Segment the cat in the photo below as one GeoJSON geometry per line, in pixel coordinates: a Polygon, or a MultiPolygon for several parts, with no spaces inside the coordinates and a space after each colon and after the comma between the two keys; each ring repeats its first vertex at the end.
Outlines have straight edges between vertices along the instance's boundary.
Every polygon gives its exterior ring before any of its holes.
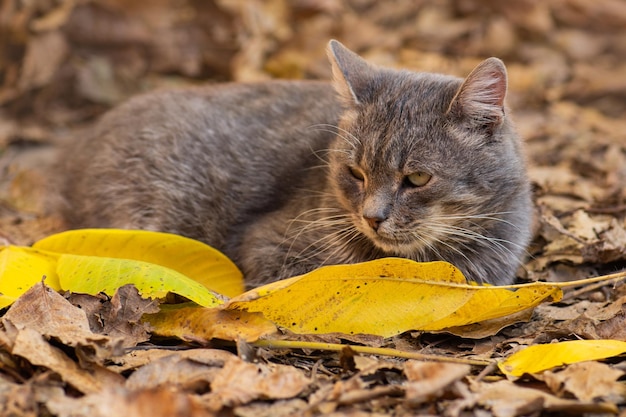
{"type": "Polygon", "coordinates": [[[227,254],[242,270],[250,287],[303,273],[324,265],[354,263],[384,257],[402,257],[420,261],[446,260],[459,268],[468,280],[494,284],[511,284],[529,243],[532,205],[522,146],[504,103],[507,90],[507,72],[499,58],[485,59],[464,79],[444,75],[383,68],[369,63],[334,39],[327,46],[333,77],[330,83],[319,81],[275,81],[256,83],[232,83],[157,92],[135,97],[106,114],[87,135],[74,141],[65,159],[63,193],[68,202],[66,216],[71,227],[115,227],[171,232],[203,241],[227,254]]]}

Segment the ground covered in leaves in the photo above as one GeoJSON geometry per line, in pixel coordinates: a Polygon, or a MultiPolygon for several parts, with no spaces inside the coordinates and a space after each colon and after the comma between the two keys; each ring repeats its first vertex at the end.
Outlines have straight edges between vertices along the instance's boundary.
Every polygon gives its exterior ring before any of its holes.
{"type": "MultiPolygon", "coordinates": [[[[526,143],[536,202],[535,237],[526,266],[519,271],[519,281],[567,281],[624,270],[626,266],[626,37],[626,3],[620,0],[521,0],[513,2],[490,0],[345,0],[197,0],[39,0],[28,2],[9,0],[0,4],[0,242],[25,245],[64,228],[47,195],[46,168],[62,141],[90,124],[98,115],[133,94],[157,88],[210,82],[262,80],[272,78],[328,78],[330,73],[325,56],[325,44],[334,37],[373,62],[389,66],[466,75],[482,58],[495,55],[503,59],[509,71],[509,104],[526,143]]],[[[467,364],[426,362],[389,357],[356,355],[348,348],[339,353],[320,350],[286,350],[215,342],[152,339],[138,319],[152,308],[131,291],[109,298],[61,297],[39,285],[3,314],[0,335],[0,415],[150,415],[154,416],[249,415],[473,415],[496,416],[536,415],[553,412],[626,414],[625,361],[584,362],[515,380],[504,378],[495,368],[467,364]]],[[[498,359],[531,344],[574,339],[626,339],[626,287],[620,282],[568,290],[560,303],[537,307],[531,320],[477,338],[411,333],[388,339],[369,338],[315,337],[314,341],[340,341],[464,359],[498,359]]]]}

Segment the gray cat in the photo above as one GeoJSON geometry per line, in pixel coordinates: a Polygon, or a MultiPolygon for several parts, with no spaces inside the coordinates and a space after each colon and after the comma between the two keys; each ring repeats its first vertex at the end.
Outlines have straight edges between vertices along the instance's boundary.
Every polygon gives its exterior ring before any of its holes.
{"type": "Polygon", "coordinates": [[[102,227],[135,228],[171,232],[201,240],[223,251],[242,269],[250,286],[304,273],[323,265],[361,262],[387,256],[398,256],[420,261],[445,260],[459,267],[468,279],[495,284],[511,283],[529,240],[532,205],[520,140],[504,107],[507,82],[505,66],[495,57],[481,62],[465,80],[443,75],[393,70],[372,66],[335,40],[328,47],[334,82],[282,81],[252,84],[231,84],[152,93],[132,99],[105,115],[90,134],[73,144],[66,168],[64,194],[70,204],[66,215],[73,227],[102,227]]]}

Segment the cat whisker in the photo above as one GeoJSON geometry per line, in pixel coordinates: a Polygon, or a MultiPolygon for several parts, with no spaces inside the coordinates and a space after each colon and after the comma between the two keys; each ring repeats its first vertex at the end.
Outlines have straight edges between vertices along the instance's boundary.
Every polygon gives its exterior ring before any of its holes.
{"type": "Polygon", "coordinates": [[[362,145],[361,141],[355,136],[350,132],[335,125],[327,124],[318,124],[310,126],[311,129],[322,131],[335,134],[338,137],[342,139],[354,149],[362,145]]]}
{"type": "Polygon", "coordinates": [[[462,251],[459,248],[452,245],[451,241],[438,237],[444,235],[447,237],[446,233],[438,229],[432,225],[417,233],[412,234],[414,238],[423,239],[422,241],[427,241],[427,246],[429,250],[433,252],[437,259],[449,261],[451,260],[441,252],[440,248],[445,249],[450,252],[455,253],[460,256],[469,264],[475,267],[474,262],[462,251]],[[424,239],[423,235],[424,235],[431,239],[424,239]]]}
{"type": "MultiPolygon", "coordinates": [[[[338,253],[343,252],[349,247],[355,247],[355,242],[359,237],[364,236],[354,227],[348,230],[343,237],[344,242],[340,245],[336,244],[339,242],[330,242],[327,244],[327,248],[334,248],[334,250],[324,259],[322,264],[328,264],[329,259],[336,259],[335,263],[339,263],[342,259],[338,255],[338,253]]],[[[342,236],[337,236],[338,241],[342,236]]],[[[326,251],[325,247],[322,251],[326,251]]]]}
{"type": "MultiPolygon", "coordinates": [[[[294,256],[298,262],[304,262],[317,257],[320,253],[324,253],[330,248],[336,248],[338,244],[343,241],[342,237],[347,234],[352,233],[359,233],[350,225],[345,225],[347,226],[325,235],[309,244],[294,256]],[[316,250],[311,252],[307,257],[300,258],[301,255],[308,252],[312,248],[316,248],[316,250]]],[[[289,251],[288,254],[286,258],[289,258],[289,251]]]]}
{"type": "MultiPolygon", "coordinates": [[[[341,213],[341,210],[337,208],[331,207],[314,207],[316,208],[309,209],[302,212],[298,214],[295,218],[291,219],[291,223],[292,222],[306,216],[319,213],[326,212],[337,212],[341,213]]],[[[318,193],[323,194],[323,191],[318,193]]]]}
{"type": "Polygon", "coordinates": [[[293,246],[298,240],[303,233],[318,230],[323,230],[328,228],[332,229],[339,225],[349,224],[349,216],[341,213],[339,209],[325,207],[318,207],[303,212],[289,222],[283,238],[283,243],[291,239],[291,243],[287,251],[287,256],[291,253],[293,246]],[[318,219],[308,220],[305,218],[308,216],[323,213],[328,213],[339,212],[339,214],[332,216],[326,216],[318,219]],[[304,225],[294,229],[293,226],[299,223],[304,225]]]}
{"type": "MultiPolygon", "coordinates": [[[[518,259],[517,255],[507,246],[507,244],[525,251],[525,247],[509,240],[491,237],[481,234],[472,230],[446,224],[437,223],[431,222],[426,229],[434,236],[444,236],[442,237],[436,237],[437,242],[444,245],[456,253],[460,255],[475,269],[474,262],[470,260],[466,254],[456,247],[452,246],[453,243],[471,253],[479,254],[479,248],[469,244],[471,243],[478,244],[480,247],[489,249],[495,253],[518,259]]],[[[518,265],[524,264],[520,259],[517,262],[518,265]]]]}
{"type": "Polygon", "coordinates": [[[317,220],[308,222],[297,228],[293,229],[290,227],[294,224],[290,224],[289,230],[286,231],[284,236],[285,240],[293,239],[294,243],[303,233],[311,233],[319,230],[323,231],[332,230],[339,226],[350,225],[345,220],[337,219],[335,220],[317,220]]]}
{"type": "Polygon", "coordinates": [[[470,229],[452,225],[433,222],[435,225],[443,226],[443,230],[449,235],[468,238],[471,241],[477,242],[479,241],[491,243],[510,254],[513,254],[511,250],[505,246],[506,243],[523,250],[525,247],[519,244],[506,239],[491,237],[470,229]]]}
{"type": "MultiPolygon", "coordinates": [[[[303,195],[299,197],[303,199],[309,198],[312,195],[316,195],[322,197],[328,197],[335,198],[337,194],[330,192],[326,191],[314,190],[306,188],[296,188],[296,190],[304,192],[303,193],[303,195]]],[[[332,209],[335,210],[340,210],[338,209],[332,209]]]]}
{"type": "MultiPolygon", "coordinates": [[[[468,220],[472,219],[483,220],[488,220],[508,225],[518,230],[520,230],[519,226],[515,224],[508,220],[498,217],[499,216],[514,214],[513,212],[494,212],[492,213],[474,214],[452,215],[437,215],[432,217],[433,221],[446,220],[468,220]]],[[[478,226],[475,222],[474,225],[478,226]]]]}

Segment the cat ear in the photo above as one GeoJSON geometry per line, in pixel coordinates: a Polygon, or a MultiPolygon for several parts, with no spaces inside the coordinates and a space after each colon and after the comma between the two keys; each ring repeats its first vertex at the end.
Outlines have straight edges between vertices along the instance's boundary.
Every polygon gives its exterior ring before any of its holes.
{"type": "Polygon", "coordinates": [[[333,86],[342,99],[349,105],[360,104],[363,100],[370,79],[371,67],[368,63],[355,53],[348,49],[339,42],[335,40],[330,40],[327,50],[328,57],[331,64],[333,77],[333,86]]]}
{"type": "Polygon", "coordinates": [[[505,66],[500,59],[493,57],[487,59],[478,65],[467,77],[457,92],[448,109],[448,113],[468,119],[473,123],[480,126],[496,126],[502,123],[504,116],[504,101],[507,89],[507,75],[505,66]]]}

